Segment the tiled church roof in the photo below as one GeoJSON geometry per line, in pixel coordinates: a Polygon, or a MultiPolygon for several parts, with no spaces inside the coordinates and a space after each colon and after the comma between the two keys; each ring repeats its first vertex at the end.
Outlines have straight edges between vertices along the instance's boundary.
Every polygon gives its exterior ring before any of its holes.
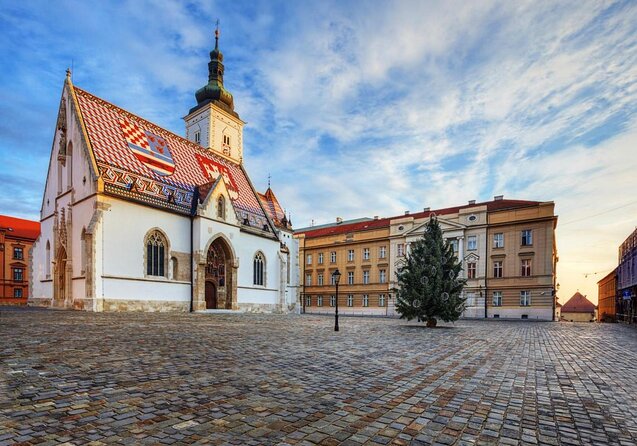
{"type": "Polygon", "coordinates": [[[222,173],[240,222],[248,220],[251,226],[258,228],[268,225],[265,213],[243,167],[192,142],[91,94],[77,87],[72,87],[76,97],[100,174],[105,182],[106,190],[125,196],[147,198],[151,204],[162,205],[177,211],[187,212],[190,208],[195,187],[203,185],[215,179],[218,175],[209,176],[210,170],[222,173]],[[142,132],[148,132],[163,139],[166,143],[174,164],[172,174],[162,175],[151,169],[137,157],[129,147],[126,132],[131,126],[142,132]]]}
{"type": "Polygon", "coordinates": [[[284,211],[274,193],[269,186],[267,190],[264,194],[258,192],[258,195],[264,208],[276,226],[285,228],[289,228],[289,222],[286,216],[284,211]]]}

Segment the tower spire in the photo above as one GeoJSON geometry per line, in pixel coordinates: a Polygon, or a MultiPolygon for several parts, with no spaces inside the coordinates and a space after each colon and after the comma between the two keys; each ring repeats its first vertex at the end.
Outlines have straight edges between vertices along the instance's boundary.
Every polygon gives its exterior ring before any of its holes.
{"type": "Polygon", "coordinates": [[[191,109],[190,113],[210,103],[214,104],[236,117],[239,115],[234,111],[233,95],[225,89],[223,78],[225,69],[223,62],[223,55],[219,48],[219,20],[217,20],[215,30],[215,47],[210,53],[210,61],[208,64],[208,84],[198,90],[195,94],[197,102],[197,106],[191,109]]]}

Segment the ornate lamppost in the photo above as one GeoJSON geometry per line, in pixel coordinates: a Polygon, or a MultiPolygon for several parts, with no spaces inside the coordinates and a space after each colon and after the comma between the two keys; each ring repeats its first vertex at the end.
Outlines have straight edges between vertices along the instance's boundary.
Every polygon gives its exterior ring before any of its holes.
{"type": "Polygon", "coordinates": [[[338,314],[338,309],[339,293],[338,288],[340,280],[341,274],[337,268],[332,274],[333,281],[335,285],[336,289],[335,304],[335,324],[334,331],[339,331],[338,314]]]}

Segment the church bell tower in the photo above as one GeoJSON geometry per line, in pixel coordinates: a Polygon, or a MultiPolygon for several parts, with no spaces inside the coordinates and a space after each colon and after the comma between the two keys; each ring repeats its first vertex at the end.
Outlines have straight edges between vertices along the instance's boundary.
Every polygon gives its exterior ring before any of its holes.
{"type": "Polygon", "coordinates": [[[243,158],[243,129],[244,123],[234,109],[233,95],[224,87],[223,80],[224,70],[223,55],[219,49],[219,29],[218,24],[215,33],[215,48],[210,53],[210,61],[208,65],[208,83],[194,93],[198,104],[191,109],[184,119],[186,126],[186,138],[217,154],[222,155],[237,163],[241,163],[243,158]]]}

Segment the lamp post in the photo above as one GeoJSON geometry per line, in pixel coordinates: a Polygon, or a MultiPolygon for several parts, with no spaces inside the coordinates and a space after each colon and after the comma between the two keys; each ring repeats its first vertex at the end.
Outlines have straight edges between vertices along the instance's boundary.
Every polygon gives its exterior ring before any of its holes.
{"type": "Polygon", "coordinates": [[[336,289],[335,304],[335,322],[334,331],[339,331],[338,314],[338,305],[339,295],[338,288],[340,280],[341,274],[337,268],[332,274],[332,277],[335,284],[336,289]]]}

